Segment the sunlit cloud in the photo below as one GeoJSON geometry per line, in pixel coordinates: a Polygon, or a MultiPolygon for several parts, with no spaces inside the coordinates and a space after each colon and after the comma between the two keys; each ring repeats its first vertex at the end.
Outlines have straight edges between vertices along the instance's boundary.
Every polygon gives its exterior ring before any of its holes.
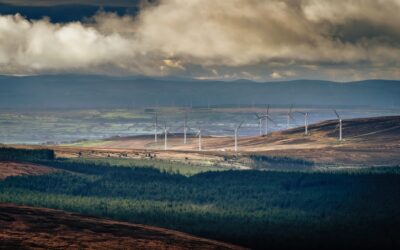
{"type": "Polygon", "coordinates": [[[140,74],[156,76],[175,74],[193,77],[236,77],[254,79],[311,78],[317,73],[320,78],[334,78],[332,72],[344,72],[341,76],[350,79],[367,78],[371,75],[381,78],[399,78],[400,52],[400,2],[396,0],[379,1],[373,0],[356,0],[352,1],[338,0],[303,0],[299,1],[281,0],[260,1],[256,0],[236,0],[226,1],[204,0],[161,0],[156,4],[144,5],[136,16],[121,16],[111,13],[100,12],[95,16],[80,22],[57,24],[45,19],[41,20],[29,20],[19,15],[0,16],[0,74],[27,74],[69,72],[111,74],[140,74]]]}

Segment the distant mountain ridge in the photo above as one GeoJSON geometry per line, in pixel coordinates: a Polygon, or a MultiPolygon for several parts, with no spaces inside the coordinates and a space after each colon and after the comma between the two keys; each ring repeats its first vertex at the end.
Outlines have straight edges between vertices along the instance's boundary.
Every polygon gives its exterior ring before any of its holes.
{"type": "Polygon", "coordinates": [[[159,106],[185,106],[229,105],[240,106],[272,104],[276,106],[292,104],[300,106],[360,106],[383,107],[400,107],[400,80],[371,80],[343,83],[314,80],[302,80],[271,82],[260,83],[247,80],[223,81],[187,79],[132,77],[118,77],[91,75],[41,75],[39,76],[0,76],[0,108],[18,109],[23,108],[104,108],[159,106]]]}

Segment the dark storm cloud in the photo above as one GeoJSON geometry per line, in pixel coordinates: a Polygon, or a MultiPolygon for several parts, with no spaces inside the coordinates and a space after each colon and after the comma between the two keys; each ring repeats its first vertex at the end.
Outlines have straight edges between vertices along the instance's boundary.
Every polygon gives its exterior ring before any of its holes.
{"type": "MultiPolygon", "coordinates": [[[[400,78],[400,0],[301,0],[297,1],[285,0],[234,0],[226,1],[204,0],[160,0],[157,5],[141,5],[140,11],[134,14],[115,11],[98,11],[92,18],[83,18],[80,22],[66,23],[58,23],[44,19],[33,21],[19,15],[0,16],[0,62],[2,73],[15,74],[24,74],[48,72],[76,72],[161,75],[181,75],[199,78],[246,78],[257,79],[308,78],[351,79],[374,78],[400,78]]],[[[124,1],[113,1],[118,8],[136,8],[124,1]]],[[[54,1],[39,1],[44,5],[54,3],[54,1]]],[[[84,1],[85,4],[93,5],[96,1],[84,1]]],[[[61,1],[57,3],[76,3],[72,1],[61,1]]]]}
{"type": "Polygon", "coordinates": [[[139,9],[139,4],[134,1],[129,1],[129,3],[109,1],[101,1],[103,4],[94,4],[95,1],[0,1],[0,14],[5,15],[13,15],[17,12],[28,19],[41,19],[45,17],[50,18],[51,21],[57,23],[63,23],[77,21],[83,21],[85,18],[94,16],[97,12],[101,11],[117,13],[119,15],[136,15],[139,9]]]}
{"type": "Polygon", "coordinates": [[[10,4],[20,6],[45,6],[68,5],[83,5],[104,6],[111,6],[132,7],[137,6],[140,1],[141,0],[0,0],[0,3],[10,4]]]}

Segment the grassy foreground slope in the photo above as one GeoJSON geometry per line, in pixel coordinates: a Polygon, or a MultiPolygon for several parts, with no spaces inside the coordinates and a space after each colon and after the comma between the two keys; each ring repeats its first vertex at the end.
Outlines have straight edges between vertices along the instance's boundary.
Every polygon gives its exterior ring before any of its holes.
{"type": "Polygon", "coordinates": [[[204,249],[243,249],[239,247],[215,241],[195,237],[182,233],[170,230],[147,226],[113,221],[55,210],[22,206],[18,206],[10,204],[0,204],[0,223],[1,227],[0,240],[0,249],[108,249],[204,249]]]}

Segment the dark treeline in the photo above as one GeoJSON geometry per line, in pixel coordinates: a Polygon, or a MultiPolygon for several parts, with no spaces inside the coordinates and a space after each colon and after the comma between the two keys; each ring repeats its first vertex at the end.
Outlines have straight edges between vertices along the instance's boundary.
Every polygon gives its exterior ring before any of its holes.
{"type": "Polygon", "coordinates": [[[251,159],[253,164],[252,164],[254,168],[274,168],[289,167],[293,167],[297,168],[302,167],[307,168],[305,167],[310,167],[314,166],[314,162],[290,157],[282,156],[272,156],[257,154],[252,154],[254,155],[250,155],[250,159],[251,159]]]}
{"type": "Polygon", "coordinates": [[[0,201],[61,209],[138,223],[160,226],[259,249],[296,248],[320,249],[341,248],[364,248],[387,249],[399,247],[400,243],[398,236],[400,229],[400,175],[398,170],[384,172],[374,171],[329,173],[325,172],[232,171],[208,172],[188,177],[151,168],[135,168],[73,162],[64,160],[35,161],[61,170],[68,170],[40,176],[28,176],[10,177],[0,182],[0,201]]]}
{"type": "Polygon", "coordinates": [[[53,150],[45,149],[20,149],[4,147],[0,147],[0,161],[25,161],[46,160],[52,160],[56,157],[53,150]]]}

